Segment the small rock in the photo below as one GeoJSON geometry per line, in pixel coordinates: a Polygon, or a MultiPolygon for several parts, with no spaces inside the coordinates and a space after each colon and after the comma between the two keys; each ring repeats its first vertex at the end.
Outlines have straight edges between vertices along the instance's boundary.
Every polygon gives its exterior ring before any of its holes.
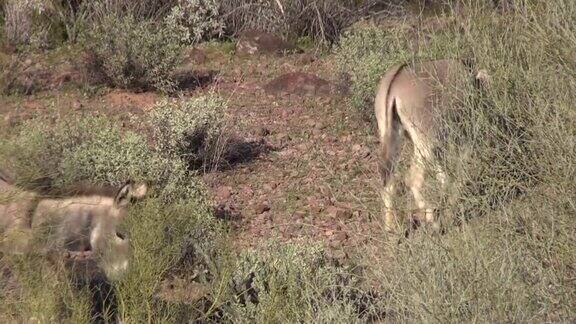
{"type": "Polygon", "coordinates": [[[216,190],[216,197],[220,200],[227,200],[231,197],[232,193],[232,188],[228,186],[222,186],[217,189],[216,190]]]}
{"type": "Polygon", "coordinates": [[[348,219],[352,217],[353,215],[352,211],[348,209],[343,208],[334,206],[330,206],[326,208],[327,213],[332,217],[338,219],[348,219]]]}
{"type": "Polygon", "coordinates": [[[292,94],[310,96],[325,96],[330,94],[331,90],[331,84],[327,81],[313,74],[301,72],[293,72],[284,74],[271,81],[263,87],[267,94],[292,94]]]}
{"type": "Polygon", "coordinates": [[[264,31],[252,29],[244,31],[240,36],[236,45],[236,54],[242,56],[260,54],[281,54],[287,52],[297,52],[302,50],[273,34],[264,31]]]}
{"type": "Polygon", "coordinates": [[[348,237],[347,233],[343,231],[340,231],[336,233],[335,234],[333,237],[335,240],[340,241],[344,241],[349,238],[348,237]]]}
{"type": "Polygon", "coordinates": [[[264,127],[261,127],[259,130],[258,134],[261,136],[267,136],[271,134],[271,132],[268,128],[264,127]]]}
{"type": "Polygon", "coordinates": [[[270,206],[269,206],[268,202],[262,202],[257,204],[256,205],[254,209],[254,210],[256,214],[262,214],[270,210],[270,206]]]}

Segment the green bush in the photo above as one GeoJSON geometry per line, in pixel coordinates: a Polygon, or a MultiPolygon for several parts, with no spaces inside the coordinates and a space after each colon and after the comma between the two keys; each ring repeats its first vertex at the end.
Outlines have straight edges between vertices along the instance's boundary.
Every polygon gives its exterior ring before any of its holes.
{"type": "MultiPolygon", "coordinates": [[[[132,263],[127,275],[114,283],[120,318],[127,321],[162,320],[177,321],[180,306],[158,300],[157,295],[160,284],[167,274],[182,262],[186,263],[186,270],[202,272],[214,267],[224,227],[215,219],[203,184],[188,168],[186,149],[191,147],[186,134],[200,134],[208,139],[219,134],[226,106],[220,98],[202,97],[187,101],[163,101],[149,115],[142,117],[138,126],[150,130],[151,142],[159,145],[149,145],[146,137],[131,131],[122,131],[116,123],[106,117],[76,116],[64,117],[53,122],[41,117],[30,120],[16,129],[12,135],[0,141],[0,164],[13,172],[20,183],[32,187],[37,186],[39,181],[48,178],[50,187],[59,187],[85,180],[94,183],[117,185],[128,179],[150,182],[153,190],[150,198],[130,209],[129,214],[120,224],[132,243],[132,263]]],[[[52,277],[53,283],[48,292],[37,281],[38,274],[23,270],[18,272],[18,280],[30,280],[30,292],[17,296],[21,301],[6,298],[6,309],[17,318],[38,314],[44,314],[42,319],[50,321],[73,319],[88,315],[89,299],[74,300],[76,295],[82,297],[85,292],[76,292],[74,287],[67,287],[68,277],[52,277]],[[38,304],[39,299],[48,298],[55,303],[38,304]],[[63,286],[70,290],[54,288],[63,286]]],[[[197,279],[208,285],[211,279],[201,274],[197,279]]],[[[203,145],[208,152],[211,140],[205,140],[203,145]]],[[[23,266],[30,267],[32,261],[23,259],[23,266]]],[[[186,307],[188,314],[195,313],[186,307]]]]}
{"type": "Polygon", "coordinates": [[[61,119],[52,124],[39,117],[26,122],[17,129],[14,136],[3,140],[1,153],[3,165],[18,175],[17,179],[22,185],[35,184],[42,179],[53,179],[52,185],[58,186],[70,184],[82,180],[88,180],[103,184],[118,185],[130,177],[136,180],[152,180],[152,176],[148,175],[150,168],[158,158],[156,154],[148,147],[143,137],[131,132],[122,135],[119,128],[111,121],[103,117],[86,116],[81,118],[71,117],[61,119]]]}
{"type": "Polygon", "coordinates": [[[202,40],[221,36],[224,30],[224,24],[218,3],[216,0],[179,0],[177,6],[177,10],[181,10],[183,14],[181,17],[181,25],[186,27],[190,34],[189,43],[196,43],[202,40]]]}
{"type": "Polygon", "coordinates": [[[95,12],[92,16],[86,31],[83,43],[89,54],[88,68],[111,85],[122,88],[145,89],[150,88],[168,92],[174,91],[177,86],[175,71],[181,59],[183,49],[190,36],[188,30],[180,24],[183,15],[182,11],[176,9],[160,21],[138,18],[130,13],[113,11],[106,2],[97,2],[91,10],[95,12]]]}
{"type": "Polygon", "coordinates": [[[576,253],[568,247],[574,245],[573,230],[575,224],[572,210],[560,207],[567,203],[566,199],[543,199],[537,195],[508,206],[499,211],[457,229],[441,237],[435,237],[425,233],[419,233],[391,249],[391,256],[383,260],[381,254],[374,255],[368,254],[376,280],[382,284],[382,292],[389,297],[384,300],[387,318],[393,322],[414,322],[447,321],[466,322],[472,320],[482,322],[561,322],[575,317],[573,305],[576,295],[571,277],[571,266],[576,260],[576,253]]]}

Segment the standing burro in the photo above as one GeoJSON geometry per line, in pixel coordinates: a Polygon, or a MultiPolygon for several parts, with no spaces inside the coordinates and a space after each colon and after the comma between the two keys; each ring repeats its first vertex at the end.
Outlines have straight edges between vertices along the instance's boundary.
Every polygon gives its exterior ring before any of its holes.
{"type": "Polygon", "coordinates": [[[57,195],[44,195],[38,192],[21,189],[12,184],[10,180],[0,172],[0,249],[3,253],[20,254],[29,252],[40,253],[63,250],[72,253],[90,253],[109,279],[119,278],[128,268],[130,256],[130,241],[117,231],[118,224],[127,214],[127,210],[132,200],[145,198],[149,186],[145,184],[126,183],[120,188],[115,190],[105,187],[78,186],[57,195]]]}
{"type": "Polygon", "coordinates": [[[382,183],[381,194],[385,211],[385,229],[389,232],[395,232],[397,228],[397,215],[392,201],[396,191],[395,170],[402,141],[405,136],[413,143],[414,150],[411,166],[405,182],[411,191],[418,209],[424,213],[424,221],[436,228],[440,227],[435,218],[433,205],[423,196],[426,166],[431,168],[442,188],[446,181],[446,174],[437,161],[434,153],[441,143],[442,126],[435,114],[458,104],[454,97],[455,92],[465,93],[479,86],[487,86],[490,78],[485,70],[475,70],[470,63],[461,60],[444,59],[410,64],[398,64],[389,69],[382,78],[377,91],[375,102],[375,114],[377,119],[380,147],[379,168],[382,183]]]}

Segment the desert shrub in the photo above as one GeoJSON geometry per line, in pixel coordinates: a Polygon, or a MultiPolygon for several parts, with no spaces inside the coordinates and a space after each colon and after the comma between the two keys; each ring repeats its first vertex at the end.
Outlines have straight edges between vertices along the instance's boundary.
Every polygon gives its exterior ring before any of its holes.
{"type": "Polygon", "coordinates": [[[100,0],[98,5],[104,5],[104,7],[91,7],[94,11],[94,15],[99,16],[106,13],[115,14],[130,15],[135,17],[139,20],[155,20],[159,21],[169,15],[172,9],[177,3],[180,0],[100,0]]]}
{"type": "Polygon", "coordinates": [[[574,283],[570,281],[571,265],[576,259],[576,254],[568,247],[574,244],[573,231],[575,224],[572,216],[575,211],[561,207],[567,203],[566,197],[557,200],[534,197],[506,207],[500,211],[455,230],[441,237],[435,237],[425,233],[419,233],[391,249],[391,256],[383,260],[381,255],[367,254],[373,264],[376,278],[382,285],[382,292],[389,296],[384,300],[387,317],[394,322],[462,321],[519,322],[544,321],[560,322],[574,318],[573,304],[576,297],[574,283]]]}
{"type": "Polygon", "coordinates": [[[176,9],[159,21],[148,19],[139,18],[128,12],[116,12],[104,1],[98,1],[93,6],[93,13],[85,34],[84,45],[90,55],[88,62],[88,68],[111,85],[118,87],[142,89],[151,88],[170,93],[176,89],[175,71],[180,61],[184,44],[190,37],[187,29],[180,24],[183,14],[181,10],[176,9]]]}
{"type": "Polygon", "coordinates": [[[7,285],[0,285],[0,319],[4,322],[28,322],[32,321],[45,322],[59,322],[63,321],[88,322],[91,314],[89,292],[84,289],[79,290],[68,280],[70,273],[62,264],[54,264],[39,256],[30,254],[28,255],[6,256],[0,257],[0,269],[3,273],[3,281],[7,285]],[[18,285],[12,285],[17,279],[18,285]]]}
{"type": "Polygon", "coordinates": [[[199,167],[217,162],[222,143],[222,130],[224,123],[225,105],[223,101],[215,97],[203,97],[186,101],[163,101],[147,116],[138,120],[142,126],[151,130],[152,140],[157,145],[153,146],[148,145],[147,138],[133,131],[122,132],[114,122],[104,117],[66,117],[51,123],[40,117],[27,122],[17,128],[12,135],[0,140],[0,162],[7,169],[12,171],[20,184],[29,187],[45,186],[64,187],[82,180],[98,184],[119,185],[128,179],[151,182],[161,189],[161,196],[168,200],[199,194],[201,187],[191,179],[190,166],[199,167]]]}
{"type": "Polygon", "coordinates": [[[81,0],[51,0],[52,10],[54,19],[64,28],[65,32],[66,40],[70,42],[76,42],[86,24],[89,15],[88,2],[81,0]]]}
{"type": "MultiPolygon", "coordinates": [[[[133,252],[133,264],[127,274],[115,284],[119,307],[118,312],[120,318],[124,321],[136,322],[149,321],[158,321],[179,322],[179,305],[158,301],[157,296],[162,281],[170,271],[184,259],[186,263],[186,271],[199,273],[195,280],[202,284],[210,285],[210,277],[206,276],[216,260],[220,246],[222,234],[222,226],[216,221],[208,205],[202,196],[193,196],[185,200],[166,205],[163,201],[156,199],[151,199],[134,209],[126,219],[125,227],[130,236],[133,252]]],[[[188,309],[187,314],[195,314],[192,310],[188,309]]]]}
{"type": "Polygon", "coordinates": [[[277,241],[269,241],[256,249],[243,251],[232,264],[233,269],[230,273],[232,299],[222,305],[222,312],[225,320],[235,322],[254,322],[258,323],[277,322],[320,322],[325,323],[333,321],[350,323],[363,322],[377,314],[376,301],[362,289],[361,278],[353,267],[340,266],[327,258],[320,244],[281,243],[277,241]]]}
{"type": "MultiPolygon", "coordinates": [[[[137,120],[150,131],[152,146],[147,138],[132,131],[122,131],[116,123],[106,117],[70,116],[51,121],[39,116],[23,124],[7,137],[0,140],[0,164],[13,172],[20,184],[36,187],[39,181],[48,178],[48,186],[61,187],[81,181],[118,185],[128,178],[152,183],[152,193],[149,199],[132,207],[121,225],[131,241],[132,253],[131,267],[127,275],[113,283],[120,318],[124,320],[173,320],[180,306],[157,299],[159,284],[174,267],[184,262],[187,270],[208,273],[218,255],[218,246],[224,227],[214,218],[204,185],[188,168],[184,149],[190,145],[183,133],[202,134],[207,137],[217,134],[225,106],[219,98],[203,97],[188,101],[161,102],[150,115],[137,120]],[[152,145],[160,142],[167,145],[152,145]]],[[[19,307],[22,316],[43,312],[49,321],[70,319],[89,314],[70,301],[63,307],[59,298],[72,298],[77,292],[73,286],[68,290],[59,290],[56,286],[69,284],[66,277],[53,278],[53,285],[43,286],[34,281],[29,286],[36,289],[43,287],[51,289],[39,291],[43,295],[18,295],[24,304],[12,303],[5,306],[19,307]],[[34,304],[32,309],[25,305],[47,297],[55,303],[34,304]]],[[[202,275],[196,278],[209,286],[209,278],[202,275]]],[[[23,281],[33,277],[34,273],[23,273],[23,281]]],[[[78,300],[86,303],[90,307],[90,298],[78,300]]],[[[32,265],[25,259],[24,265],[32,265]]]]}
{"type": "Polygon", "coordinates": [[[150,114],[148,122],[151,126],[157,149],[167,155],[186,161],[193,168],[205,167],[212,168],[217,166],[226,144],[225,125],[226,104],[222,99],[212,96],[207,96],[184,100],[165,100],[157,104],[150,114]]]}
{"type": "Polygon", "coordinates": [[[224,30],[224,24],[220,12],[220,8],[217,1],[213,0],[179,0],[177,6],[178,10],[181,10],[183,14],[182,16],[181,25],[187,28],[190,34],[189,43],[196,43],[202,40],[221,36],[224,30]]]}
{"type": "Polygon", "coordinates": [[[322,43],[332,43],[337,40],[342,30],[364,15],[378,1],[365,1],[361,3],[354,1],[311,1],[307,0],[287,1],[263,0],[240,1],[234,0],[219,1],[226,28],[228,34],[235,35],[247,29],[259,29],[280,34],[289,38],[308,36],[322,43]]]}
{"type": "Polygon", "coordinates": [[[17,46],[30,46],[34,48],[45,48],[49,47],[54,38],[54,33],[59,33],[52,19],[51,14],[53,8],[49,1],[37,0],[9,0],[4,3],[4,34],[10,45],[17,46]]]}
{"type": "Polygon", "coordinates": [[[359,111],[362,116],[367,117],[371,116],[373,109],[374,96],[380,79],[387,69],[398,61],[406,60],[406,52],[399,50],[406,47],[406,41],[401,35],[406,36],[406,27],[402,25],[387,29],[372,25],[355,27],[345,33],[334,50],[335,54],[336,65],[341,72],[349,74],[351,78],[350,97],[350,104],[359,111]]]}
{"type": "Polygon", "coordinates": [[[55,182],[51,185],[69,184],[81,180],[90,180],[100,183],[118,185],[128,178],[139,180],[145,180],[148,166],[144,165],[149,157],[151,152],[143,138],[136,134],[129,132],[122,138],[118,127],[109,120],[103,117],[89,117],[79,118],[64,118],[51,125],[39,117],[23,124],[16,131],[17,135],[2,141],[2,159],[4,165],[18,175],[18,180],[22,185],[35,184],[42,179],[50,179],[55,182]]]}

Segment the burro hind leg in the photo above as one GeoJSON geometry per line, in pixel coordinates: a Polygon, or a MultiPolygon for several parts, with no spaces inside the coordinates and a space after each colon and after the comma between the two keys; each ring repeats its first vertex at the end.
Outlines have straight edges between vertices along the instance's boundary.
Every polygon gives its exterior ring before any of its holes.
{"type": "Polygon", "coordinates": [[[380,150],[381,150],[380,162],[378,166],[381,179],[381,185],[380,194],[383,202],[384,214],[384,226],[386,231],[390,233],[397,233],[398,225],[397,213],[395,209],[394,200],[396,192],[396,184],[395,167],[401,142],[401,137],[398,136],[402,129],[396,129],[396,134],[390,134],[393,136],[381,138],[380,150]]]}
{"type": "Polygon", "coordinates": [[[397,213],[394,207],[393,199],[396,191],[396,184],[394,178],[388,180],[387,184],[381,189],[381,197],[383,202],[384,214],[384,227],[387,232],[391,233],[395,233],[399,226],[397,217],[397,213]]]}
{"type": "Polygon", "coordinates": [[[434,230],[439,230],[440,228],[439,224],[435,216],[435,205],[429,202],[424,195],[423,191],[426,179],[426,174],[427,166],[433,171],[440,185],[441,189],[443,189],[446,181],[446,175],[438,164],[434,161],[425,157],[426,153],[422,154],[420,150],[416,150],[415,155],[413,160],[406,180],[407,184],[411,191],[415,201],[418,211],[424,213],[424,220],[426,224],[431,225],[434,230]]]}

